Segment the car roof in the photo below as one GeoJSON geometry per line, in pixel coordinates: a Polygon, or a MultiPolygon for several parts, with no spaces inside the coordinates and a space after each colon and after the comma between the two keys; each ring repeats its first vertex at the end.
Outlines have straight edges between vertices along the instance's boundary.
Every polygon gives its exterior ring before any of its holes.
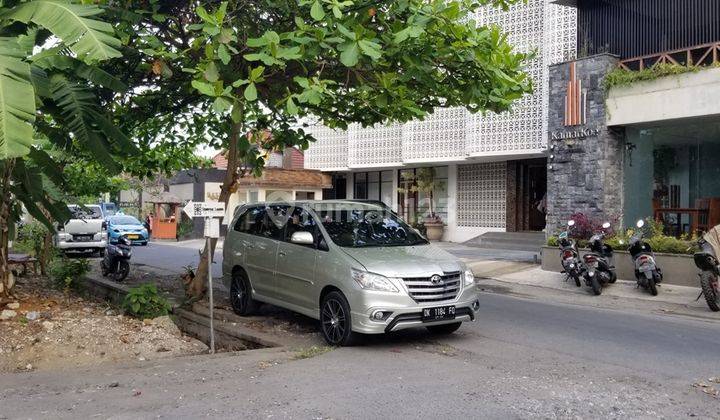
{"type": "Polygon", "coordinates": [[[273,205],[280,205],[284,204],[293,205],[304,205],[327,204],[373,204],[388,207],[385,203],[379,200],[353,199],[333,199],[329,200],[300,200],[282,201],[264,202],[246,203],[245,206],[249,207],[273,205]]]}

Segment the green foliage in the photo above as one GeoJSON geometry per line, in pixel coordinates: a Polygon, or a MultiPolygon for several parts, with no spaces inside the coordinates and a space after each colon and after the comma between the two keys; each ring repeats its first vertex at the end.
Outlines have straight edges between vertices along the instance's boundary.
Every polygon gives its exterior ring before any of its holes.
{"type": "Polygon", "coordinates": [[[682,74],[690,72],[695,72],[700,69],[696,67],[671,64],[661,64],[663,63],[637,71],[627,70],[618,67],[607,74],[603,81],[603,89],[607,92],[614,87],[630,85],[637,82],[643,81],[654,80],[663,77],[682,74]]]}
{"type": "Polygon", "coordinates": [[[154,284],[147,283],[137,287],[130,288],[129,292],[125,297],[122,303],[122,307],[128,315],[141,319],[150,319],[166,315],[170,312],[171,307],[167,299],[159,295],[157,288],[154,284]]]}
{"type": "Polygon", "coordinates": [[[177,237],[181,239],[193,232],[193,221],[183,216],[180,222],[177,227],[177,237]]]}
{"type": "Polygon", "coordinates": [[[37,257],[41,255],[43,250],[45,237],[49,232],[46,226],[39,222],[35,221],[32,221],[21,226],[17,232],[17,238],[12,247],[17,251],[37,257]]]}
{"type": "MultiPolygon", "coordinates": [[[[644,234],[644,240],[650,245],[654,252],[661,253],[691,255],[697,251],[697,237],[693,235],[684,235],[678,238],[664,234],[663,226],[661,222],[648,218],[643,228],[644,234]]],[[[616,250],[627,250],[631,238],[634,234],[637,228],[630,228],[624,230],[620,229],[604,239],[605,243],[611,246],[616,250]]],[[[550,236],[547,241],[547,245],[553,247],[559,246],[559,238],[556,236],[550,236]]],[[[587,238],[577,239],[577,244],[579,248],[587,248],[587,238]]]]}
{"type": "Polygon", "coordinates": [[[558,244],[559,239],[558,237],[553,235],[553,236],[548,237],[546,244],[546,245],[551,247],[555,247],[559,246],[559,242],[558,244]]]}
{"type": "Polygon", "coordinates": [[[84,277],[90,270],[90,263],[88,259],[84,258],[69,258],[62,256],[53,260],[50,264],[49,270],[50,276],[56,287],[67,292],[71,290],[79,290],[83,287],[84,277]]]}

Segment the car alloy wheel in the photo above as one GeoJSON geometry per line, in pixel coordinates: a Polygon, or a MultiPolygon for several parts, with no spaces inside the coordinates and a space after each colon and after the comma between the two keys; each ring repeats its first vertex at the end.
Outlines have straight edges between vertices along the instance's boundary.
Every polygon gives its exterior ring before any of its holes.
{"type": "Polygon", "coordinates": [[[358,334],[351,332],[351,326],[350,309],[346,299],[340,292],[332,291],[324,298],[321,306],[320,317],[322,332],[327,343],[334,346],[348,346],[353,344],[358,334]]]}
{"type": "Polygon", "coordinates": [[[230,300],[232,308],[235,313],[242,316],[251,315],[256,309],[258,305],[256,301],[252,299],[250,282],[247,277],[244,271],[239,270],[234,272],[233,273],[230,288],[230,300]]]}

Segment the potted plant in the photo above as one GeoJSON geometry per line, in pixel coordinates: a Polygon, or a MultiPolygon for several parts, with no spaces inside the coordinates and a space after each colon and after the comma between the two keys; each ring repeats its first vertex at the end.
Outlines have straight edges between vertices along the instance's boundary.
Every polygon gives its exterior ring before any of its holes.
{"type": "Polygon", "coordinates": [[[437,241],[441,239],[444,231],[444,223],[440,216],[435,212],[434,201],[434,191],[441,190],[442,186],[435,178],[435,168],[431,167],[418,168],[414,177],[414,181],[409,188],[400,188],[399,192],[403,194],[410,192],[419,192],[424,193],[428,201],[428,211],[423,220],[423,225],[425,229],[425,235],[429,241],[437,241]]]}

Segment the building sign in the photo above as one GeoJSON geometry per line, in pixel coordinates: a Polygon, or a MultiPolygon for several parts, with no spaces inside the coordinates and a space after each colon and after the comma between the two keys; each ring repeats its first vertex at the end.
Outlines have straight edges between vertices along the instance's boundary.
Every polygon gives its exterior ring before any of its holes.
{"type": "Polygon", "coordinates": [[[550,132],[551,140],[564,140],[583,139],[600,135],[600,128],[587,128],[579,127],[586,124],[587,116],[587,92],[583,89],[582,80],[578,78],[576,64],[577,63],[573,62],[569,64],[570,68],[570,75],[564,100],[564,116],[563,125],[566,127],[573,127],[573,129],[567,130],[557,130],[550,132]]]}
{"type": "Polygon", "coordinates": [[[593,137],[598,136],[600,132],[600,128],[581,128],[576,130],[556,131],[551,132],[551,140],[560,140],[579,139],[583,139],[589,137],[593,137]]]}

